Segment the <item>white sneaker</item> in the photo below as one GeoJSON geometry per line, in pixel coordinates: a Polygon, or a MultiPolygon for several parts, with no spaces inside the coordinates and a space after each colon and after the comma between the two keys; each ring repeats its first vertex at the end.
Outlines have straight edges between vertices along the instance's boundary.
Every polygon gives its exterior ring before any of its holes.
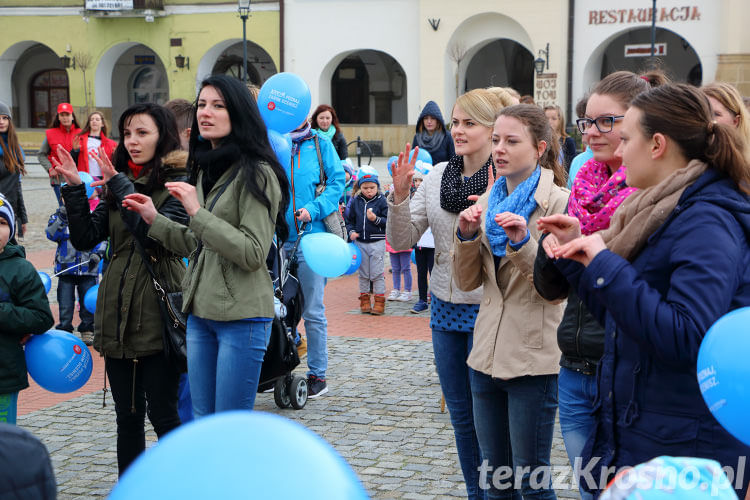
{"type": "Polygon", "coordinates": [[[397,299],[398,301],[407,302],[411,300],[411,292],[409,291],[404,291],[399,294],[397,299]]]}
{"type": "Polygon", "coordinates": [[[400,291],[397,289],[393,289],[390,293],[387,298],[388,301],[392,301],[399,300],[400,295],[400,291]]]}

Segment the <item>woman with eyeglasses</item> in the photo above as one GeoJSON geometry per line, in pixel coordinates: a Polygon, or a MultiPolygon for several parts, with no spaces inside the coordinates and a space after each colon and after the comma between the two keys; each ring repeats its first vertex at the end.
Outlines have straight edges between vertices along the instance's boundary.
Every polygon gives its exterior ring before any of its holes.
{"type": "MultiPolygon", "coordinates": [[[[585,116],[575,121],[594,156],[581,167],[575,178],[568,204],[568,214],[579,221],[582,233],[586,235],[608,228],[614,210],[636,189],[626,186],[626,167],[617,151],[621,141],[619,131],[623,118],[631,100],[638,94],[666,82],[666,77],[659,71],[640,76],[628,71],[620,71],[607,76],[594,87],[587,101],[585,116]]],[[[596,397],[596,367],[603,353],[604,330],[601,324],[591,315],[567,280],[556,267],[554,261],[548,258],[543,247],[554,242],[554,235],[547,235],[539,246],[534,272],[534,284],[540,295],[548,300],[569,299],[557,333],[558,345],[562,353],[558,383],[559,415],[562,434],[571,465],[575,468],[584,446],[594,427],[595,421],[592,415],[596,397]]],[[[582,500],[592,499],[592,495],[581,490],[582,500]]]]}

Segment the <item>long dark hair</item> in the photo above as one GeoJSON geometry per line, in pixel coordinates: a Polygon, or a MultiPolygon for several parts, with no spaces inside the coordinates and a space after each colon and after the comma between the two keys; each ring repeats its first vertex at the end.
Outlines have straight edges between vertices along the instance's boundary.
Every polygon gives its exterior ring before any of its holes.
{"type": "MultiPolygon", "coordinates": [[[[289,230],[285,218],[285,213],[290,201],[289,185],[286,174],[272,149],[268,139],[267,129],[262,119],[255,101],[249,91],[239,80],[223,75],[214,75],[203,80],[194,106],[193,123],[197,124],[197,101],[203,88],[207,86],[214,87],[224,100],[231,124],[231,132],[222,139],[222,144],[233,144],[240,149],[239,166],[244,177],[245,186],[249,193],[256,198],[267,208],[269,217],[275,222],[275,231],[282,243],[288,238],[289,230]],[[271,203],[265,191],[269,180],[259,164],[266,163],[274,174],[281,189],[281,201],[276,214],[272,213],[271,203]]],[[[196,152],[210,148],[209,141],[199,141],[199,128],[196,124],[191,130],[189,148],[188,168],[190,169],[190,183],[196,185],[201,166],[196,160],[196,152]]]]}
{"type": "Polygon", "coordinates": [[[541,141],[545,141],[547,145],[545,150],[539,160],[540,167],[552,170],[555,184],[562,186],[566,186],[566,174],[559,162],[560,150],[560,145],[555,132],[553,131],[543,110],[539,106],[528,104],[519,104],[504,108],[498,112],[497,117],[506,116],[514,118],[520,121],[529,131],[535,146],[541,141]]]}
{"type": "Polygon", "coordinates": [[[731,178],[743,192],[750,194],[750,168],[744,155],[744,139],[734,127],[714,122],[710,104],[707,97],[701,90],[686,84],[668,84],[640,94],[631,102],[631,106],[643,111],[640,126],[645,136],[650,137],[657,133],[663,134],[674,141],[688,160],[698,159],[731,178]]]}
{"type": "MultiPolygon", "coordinates": [[[[127,108],[119,118],[118,127],[120,140],[113,154],[113,164],[117,172],[128,173],[130,169],[128,163],[130,156],[124,145],[124,130],[134,116],[144,114],[150,116],[156,124],[159,136],[156,146],[154,157],[142,166],[141,176],[149,175],[144,194],[151,194],[158,186],[163,185],[166,180],[166,174],[161,167],[163,157],[175,150],[179,150],[181,145],[177,129],[176,121],[173,113],[162,106],[152,103],[140,103],[127,108]]],[[[106,199],[110,207],[117,206],[117,201],[111,193],[107,193],[106,199]]]]}
{"type": "Polygon", "coordinates": [[[341,127],[336,113],[333,107],[327,104],[321,104],[316,108],[311,117],[310,122],[313,129],[318,129],[317,118],[319,114],[326,111],[330,112],[332,116],[332,120],[331,125],[335,127],[337,134],[341,133],[341,127]]]}
{"type": "MultiPolygon", "coordinates": [[[[53,128],[51,129],[58,128],[60,125],[59,114],[55,114],[55,115],[49,128],[53,128]]],[[[81,128],[76,117],[75,112],[71,113],[73,118],[72,127],[80,129],[81,128]]]]}
{"type": "Polygon", "coordinates": [[[3,155],[3,161],[5,168],[12,174],[19,173],[24,176],[26,173],[24,162],[24,158],[12,120],[7,114],[8,118],[7,143],[3,140],[2,136],[0,136],[0,146],[2,147],[3,155]]]}

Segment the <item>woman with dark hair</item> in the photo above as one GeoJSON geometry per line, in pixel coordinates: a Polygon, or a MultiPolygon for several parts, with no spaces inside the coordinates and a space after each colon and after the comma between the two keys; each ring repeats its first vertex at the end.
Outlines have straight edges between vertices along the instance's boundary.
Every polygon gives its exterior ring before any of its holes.
{"type": "Polygon", "coordinates": [[[3,194],[11,205],[17,219],[16,230],[21,236],[25,233],[26,225],[28,221],[22,190],[21,181],[22,176],[26,174],[25,165],[25,156],[18,139],[12,120],[11,110],[4,102],[0,101],[0,194],[3,194]]]}
{"type": "Polygon", "coordinates": [[[417,146],[421,149],[430,153],[433,161],[433,165],[450,160],[455,153],[453,141],[446,129],[442,114],[438,105],[433,101],[428,101],[425,105],[417,120],[416,132],[412,142],[412,146],[417,146]]]}
{"type": "Polygon", "coordinates": [[[583,236],[578,218],[561,215],[540,219],[539,228],[552,233],[543,246],[549,257],[559,259],[556,263],[605,330],[604,353],[598,368],[598,396],[594,411],[596,425],[584,449],[582,466],[591,472],[597,484],[581,481],[591,492],[603,487],[615,468],[633,466],[661,455],[711,458],[732,469],[738,496],[743,499],[750,475],[749,465],[745,461],[750,449],[724,430],[704,403],[695,370],[701,342],[710,326],[727,312],[750,305],[750,196],[750,169],[744,157],[744,143],[732,126],[714,122],[709,101],[699,89],[685,84],[669,84],[637,95],[626,112],[619,130],[622,140],[618,150],[627,166],[627,184],[639,189],[622,203],[613,216],[608,229],[583,236]]]}
{"type": "Polygon", "coordinates": [[[81,130],[71,104],[67,103],[60,103],[57,107],[57,112],[50,127],[45,133],[45,138],[42,143],[38,152],[37,158],[40,163],[50,175],[50,181],[59,205],[61,202],[60,186],[62,181],[60,177],[52,174],[52,158],[62,162],[63,158],[58,155],[58,147],[61,146],[69,153],[74,149],[74,139],[81,130]]]}
{"type": "Polygon", "coordinates": [[[76,162],[80,171],[89,173],[94,179],[102,179],[101,170],[95,157],[98,151],[100,146],[104,148],[105,153],[111,158],[116,147],[117,143],[108,137],[108,128],[106,120],[103,114],[99,111],[93,111],[89,116],[83,129],[74,137],[73,148],[71,155],[76,162]]]}
{"type": "Polygon", "coordinates": [[[342,131],[334,108],[326,104],[321,104],[315,110],[310,120],[313,129],[317,131],[318,136],[327,138],[333,143],[340,160],[345,160],[348,156],[347,143],[342,131]]]}
{"type": "Polygon", "coordinates": [[[104,179],[93,184],[106,185],[104,199],[94,211],[90,211],[85,189],[71,155],[59,144],[57,154],[61,161],[53,156],[51,174],[63,176],[67,185],[61,189],[68,215],[71,243],[79,250],[90,249],[109,237],[112,257],[100,283],[95,314],[94,348],[104,356],[106,372],[110,382],[117,416],[117,446],[118,468],[120,475],[145,448],[144,418],[147,413],[159,439],[180,424],[177,409],[178,372],[164,355],[162,315],[151,276],[144,264],[138,244],[144,249],[164,287],[173,290],[179,287],[185,271],[180,258],[147,236],[149,226],[139,215],[122,207],[124,197],[135,192],[150,196],[161,214],[179,223],[187,224],[188,218],[179,201],[170,195],[164,185],[166,181],[185,179],[185,153],[178,152],[180,143],[173,114],[161,106],[145,103],[131,106],[121,115],[118,126],[121,140],[115,151],[113,164],[102,147],[96,155],[104,179]]]}
{"type": "Polygon", "coordinates": [[[222,75],[214,75],[203,81],[196,103],[194,126],[191,130],[189,166],[191,174],[189,182],[171,182],[166,184],[168,191],[181,202],[190,219],[186,226],[159,214],[147,195],[135,193],[125,199],[124,206],[139,213],[150,226],[149,236],[178,254],[191,257],[183,292],[183,309],[187,313],[188,373],[195,418],[223,411],[253,408],[262,364],[270,334],[274,313],[273,288],[266,265],[266,259],[275,233],[282,242],[289,233],[284,214],[289,201],[289,189],[285,172],[277,160],[267,139],[266,129],[254,100],[241,81],[222,75]]]}
{"type": "Polygon", "coordinates": [[[530,280],[540,234],[535,225],[537,218],[565,211],[568,195],[565,185],[565,173],[559,162],[559,143],[542,110],[535,105],[519,104],[502,109],[497,115],[492,134],[492,156],[497,178],[490,177],[487,191],[473,204],[460,213],[453,248],[453,276],[459,289],[467,291],[482,287],[483,295],[474,329],[474,341],[468,360],[475,426],[482,457],[491,471],[510,470],[515,471],[499,485],[494,476],[486,498],[556,498],[550,481],[534,487],[535,471],[551,467],[550,456],[557,404],[557,378],[560,352],[555,341],[556,330],[563,313],[563,304],[550,304],[537,295],[530,280]]]}

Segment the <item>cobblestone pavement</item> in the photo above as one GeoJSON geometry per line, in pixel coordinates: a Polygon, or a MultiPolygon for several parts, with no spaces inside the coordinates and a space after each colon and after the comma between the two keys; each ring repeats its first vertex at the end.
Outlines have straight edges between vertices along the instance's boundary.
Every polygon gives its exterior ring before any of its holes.
{"type": "MultiPolygon", "coordinates": [[[[335,447],[352,466],[373,498],[415,499],[465,497],[465,491],[456,453],[453,433],[448,413],[440,411],[440,389],[435,371],[427,321],[428,313],[414,314],[409,311],[417,297],[409,302],[387,302],[386,315],[379,317],[358,314],[356,275],[330,281],[326,289],[326,304],[329,321],[329,394],[310,402],[300,411],[277,409],[272,394],[258,394],[256,409],[280,414],[298,421],[319,434],[335,447]]],[[[34,395],[45,395],[32,381],[32,388],[22,391],[19,401],[19,425],[31,431],[45,443],[52,457],[61,500],[105,497],[117,480],[116,459],[116,432],[113,402],[107,394],[107,407],[103,409],[101,389],[60,402],[59,398],[47,404],[28,405],[34,395]],[[29,406],[24,412],[21,407],[24,402],[29,406]]],[[[57,206],[45,173],[32,158],[28,175],[23,179],[24,195],[30,221],[24,244],[29,254],[41,260],[37,265],[40,270],[51,271],[54,246],[43,234],[49,217],[57,206]]],[[[559,430],[556,425],[551,464],[564,468],[567,460],[559,430]]],[[[559,497],[579,498],[568,482],[556,490],[559,497]]],[[[386,177],[384,158],[372,162],[386,177]]],[[[55,282],[49,297],[55,312],[55,282]]],[[[151,445],[156,439],[149,426],[148,441],[151,445]]],[[[89,381],[91,385],[101,387],[101,381],[89,381]]],[[[391,274],[385,273],[389,290],[391,274]]],[[[304,361],[297,371],[304,373],[304,361]]]]}
{"type": "MultiPolygon", "coordinates": [[[[296,420],[325,438],[352,466],[373,498],[399,498],[408,499],[465,497],[463,480],[459,467],[449,415],[440,411],[440,390],[434,368],[430,342],[330,337],[329,394],[309,402],[302,410],[281,410],[276,407],[272,394],[258,394],[256,410],[271,412],[296,420]]],[[[106,496],[116,481],[115,427],[113,403],[108,397],[107,407],[102,409],[102,395],[100,391],[19,417],[19,424],[41,438],[51,452],[61,500],[106,496]]],[[[564,466],[568,460],[558,431],[553,442],[552,465],[564,466]]],[[[577,494],[569,489],[557,489],[560,497],[577,498],[577,494]]],[[[149,427],[149,445],[156,440],[149,427]]]]}

